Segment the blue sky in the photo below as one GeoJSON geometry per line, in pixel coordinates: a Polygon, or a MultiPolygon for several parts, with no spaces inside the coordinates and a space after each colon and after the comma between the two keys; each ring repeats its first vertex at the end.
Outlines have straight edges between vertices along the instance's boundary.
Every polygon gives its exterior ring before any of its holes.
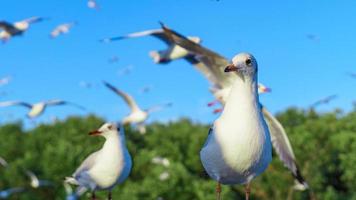
{"type": "MultiPolygon", "coordinates": [[[[356,95],[354,91],[356,80],[347,76],[347,72],[356,71],[356,47],[356,2],[351,0],[337,1],[313,1],[303,0],[291,2],[281,1],[272,1],[200,0],[151,0],[131,1],[97,0],[102,8],[98,11],[87,8],[85,0],[37,1],[24,1],[15,0],[2,2],[0,9],[0,19],[12,22],[33,16],[49,17],[51,19],[35,24],[21,37],[14,38],[8,43],[0,46],[0,78],[9,75],[13,77],[9,85],[0,86],[0,92],[7,92],[7,96],[0,96],[0,101],[11,100],[20,100],[32,102],[56,98],[77,102],[87,107],[90,112],[85,112],[69,107],[51,107],[38,121],[47,121],[52,116],[57,116],[62,119],[69,115],[83,115],[94,113],[109,120],[120,120],[129,110],[120,98],[102,86],[101,80],[108,81],[134,96],[143,108],[170,101],[175,105],[171,108],[152,115],[151,120],[169,120],[185,116],[201,122],[210,122],[217,117],[205,106],[213,98],[208,89],[209,83],[186,62],[181,60],[165,65],[155,65],[147,53],[151,50],[165,49],[165,44],[151,37],[138,38],[107,44],[98,43],[98,40],[105,37],[118,36],[137,31],[159,28],[158,21],[162,21],[172,28],[183,34],[202,37],[203,45],[231,59],[238,52],[246,51],[254,54],[259,64],[259,81],[272,88],[273,92],[262,96],[261,101],[274,113],[292,106],[305,108],[318,99],[333,94],[340,96],[328,105],[322,106],[317,110],[326,111],[341,108],[346,111],[350,110],[356,95]],[[49,32],[59,24],[74,21],[79,23],[69,34],[53,40],[48,37],[49,32]],[[130,74],[120,76],[118,71],[131,64],[134,68],[130,74]],[[79,81],[86,81],[95,85],[92,89],[79,88],[79,81]],[[153,89],[148,94],[140,94],[138,90],[147,85],[152,85],[153,89]],[[118,56],[120,60],[113,64],[108,64],[108,59],[113,56],[118,56]],[[307,38],[307,34],[316,35],[320,41],[314,41],[307,38]]],[[[0,108],[0,123],[23,118],[26,112],[24,108],[0,108]],[[12,118],[6,118],[10,113],[12,118]]]]}

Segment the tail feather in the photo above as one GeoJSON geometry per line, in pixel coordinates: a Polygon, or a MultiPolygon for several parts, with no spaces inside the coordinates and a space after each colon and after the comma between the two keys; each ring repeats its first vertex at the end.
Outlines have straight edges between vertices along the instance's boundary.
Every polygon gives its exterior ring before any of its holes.
{"type": "Polygon", "coordinates": [[[309,186],[305,180],[302,176],[298,168],[297,167],[295,175],[293,172],[294,179],[295,177],[295,182],[294,189],[298,190],[303,191],[309,188],[309,186]]]}

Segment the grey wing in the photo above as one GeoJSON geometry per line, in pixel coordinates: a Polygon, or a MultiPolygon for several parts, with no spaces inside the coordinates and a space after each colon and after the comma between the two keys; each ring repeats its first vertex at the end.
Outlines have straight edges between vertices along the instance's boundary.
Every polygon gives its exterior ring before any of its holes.
{"type": "Polygon", "coordinates": [[[50,100],[45,102],[45,104],[49,106],[64,105],[71,105],[80,109],[85,110],[86,110],[85,107],[82,106],[78,104],[72,102],[56,99],[52,100],[50,100]]]}
{"type": "Polygon", "coordinates": [[[236,78],[236,75],[233,73],[225,73],[224,70],[227,65],[231,63],[224,57],[213,51],[207,48],[203,47],[203,46],[192,41],[177,32],[167,28],[167,27],[162,24],[162,28],[169,39],[176,44],[187,50],[192,54],[195,55],[195,58],[205,64],[205,65],[209,70],[215,77],[214,79],[214,84],[220,87],[227,87],[231,86],[236,78]]]}
{"type": "Polygon", "coordinates": [[[152,29],[154,30],[149,30],[138,32],[133,33],[123,36],[114,37],[102,39],[101,42],[109,42],[113,41],[126,39],[131,38],[141,37],[146,36],[153,36],[161,40],[168,45],[169,45],[172,43],[167,37],[162,29],[152,29]]]}
{"type": "Polygon", "coordinates": [[[22,22],[26,22],[30,24],[33,23],[39,22],[44,20],[44,18],[35,16],[35,17],[28,18],[21,21],[22,22]]]}
{"type": "Polygon", "coordinates": [[[24,106],[28,108],[32,108],[32,105],[28,103],[19,101],[7,101],[5,102],[0,102],[0,107],[4,107],[17,105],[24,106]]]}
{"type": "Polygon", "coordinates": [[[131,96],[116,88],[112,85],[104,81],[103,80],[104,85],[117,94],[123,98],[124,100],[129,106],[131,110],[140,110],[140,109],[133,98],[131,96]]]}
{"type": "Polygon", "coordinates": [[[6,31],[13,32],[11,30],[17,29],[12,25],[12,24],[5,21],[0,21],[0,29],[2,29],[6,31]]]}
{"type": "Polygon", "coordinates": [[[299,170],[295,160],[295,156],[292,148],[286,133],[283,127],[277,119],[270,113],[268,111],[266,108],[262,107],[262,112],[265,120],[268,126],[271,138],[272,144],[274,148],[280,159],[284,164],[292,173],[294,177],[297,181],[302,187],[297,187],[300,188],[307,189],[308,185],[302,176],[299,170]]]}
{"type": "Polygon", "coordinates": [[[213,128],[211,127],[210,129],[209,127],[208,136],[203,146],[203,148],[206,147],[210,140],[212,136],[213,132],[213,128]]]}
{"type": "Polygon", "coordinates": [[[89,170],[95,163],[95,161],[99,151],[98,151],[96,152],[95,152],[88,156],[76,170],[73,174],[73,177],[75,177],[82,172],[85,171],[89,170]]]}

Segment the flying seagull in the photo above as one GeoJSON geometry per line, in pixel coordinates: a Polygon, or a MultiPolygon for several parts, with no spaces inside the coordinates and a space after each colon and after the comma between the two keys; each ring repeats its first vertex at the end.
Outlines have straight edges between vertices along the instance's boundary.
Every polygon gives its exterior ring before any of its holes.
{"type": "Polygon", "coordinates": [[[168,103],[166,104],[153,106],[147,109],[141,109],[132,97],[128,94],[118,89],[112,85],[104,81],[103,80],[104,85],[112,91],[121,97],[129,107],[131,111],[121,122],[123,125],[130,124],[136,124],[141,131],[139,131],[143,134],[145,133],[144,124],[144,123],[148,118],[151,113],[156,112],[166,107],[170,107],[172,103],[168,103]]]}
{"type": "Polygon", "coordinates": [[[16,193],[20,193],[26,190],[22,187],[13,187],[15,188],[11,188],[4,190],[0,191],[0,199],[6,199],[10,198],[10,196],[16,193]]]}
{"type": "MultiPolygon", "coordinates": [[[[132,33],[125,36],[122,36],[102,39],[101,41],[107,43],[118,40],[147,36],[152,36],[157,38],[164,42],[168,47],[167,49],[159,51],[152,51],[149,53],[150,55],[153,59],[155,63],[164,64],[165,64],[177,59],[184,58],[189,62],[195,62],[195,59],[189,55],[189,52],[169,40],[166,35],[162,29],[155,29],[151,30],[147,30],[145,31],[132,33]]],[[[200,38],[196,37],[188,37],[190,36],[186,37],[193,42],[195,43],[199,43],[201,42],[200,38]]]]}
{"type": "Polygon", "coordinates": [[[6,85],[9,84],[9,83],[11,80],[12,79],[11,76],[7,76],[0,79],[0,86],[6,85]]]}
{"type": "Polygon", "coordinates": [[[1,156],[0,159],[0,165],[6,168],[8,165],[7,161],[3,158],[1,156]]]}
{"type": "Polygon", "coordinates": [[[313,108],[317,108],[315,107],[319,106],[323,104],[326,104],[331,103],[329,102],[337,98],[337,95],[331,95],[326,97],[325,97],[321,99],[320,99],[312,104],[310,107],[313,108]]]}
{"type": "MultiPolygon", "coordinates": [[[[213,83],[215,83],[211,89],[215,97],[224,105],[229,95],[234,82],[238,79],[239,75],[235,73],[225,73],[224,71],[226,66],[230,64],[224,57],[218,54],[211,50],[190,41],[182,35],[162,25],[162,27],[169,38],[177,44],[188,50],[192,54],[198,59],[200,63],[210,69],[214,73],[211,73],[210,79],[214,80],[213,83]]],[[[272,143],[279,157],[284,164],[291,172],[298,184],[295,188],[300,188],[298,189],[304,190],[308,188],[308,185],[301,175],[301,174],[297,165],[295,157],[288,138],[283,127],[277,119],[272,115],[269,112],[266,108],[262,109],[263,114],[268,126],[271,136],[274,140],[272,143]]],[[[217,110],[218,113],[221,110],[217,110]]]]}
{"type": "Polygon", "coordinates": [[[96,1],[97,0],[88,0],[87,5],[89,8],[99,10],[100,8],[100,7],[96,1]]]}
{"type": "Polygon", "coordinates": [[[211,178],[217,181],[217,199],[220,199],[221,188],[220,184],[232,185],[237,184],[245,184],[245,195],[247,200],[249,199],[250,189],[249,183],[257,176],[266,170],[272,159],[272,146],[268,127],[264,120],[258,97],[257,86],[257,63],[255,59],[251,54],[245,53],[237,54],[233,59],[233,63],[226,67],[225,72],[234,73],[238,75],[231,89],[231,92],[227,100],[221,116],[215,121],[213,127],[210,128],[208,138],[200,153],[201,161],[205,169],[211,178]]]}
{"type": "Polygon", "coordinates": [[[96,200],[95,192],[98,190],[109,190],[108,199],[112,200],[111,192],[115,185],[123,182],[126,180],[130,173],[132,165],[131,157],[127,149],[125,139],[124,131],[122,127],[119,127],[113,123],[106,123],[98,129],[89,133],[91,135],[96,135],[105,137],[106,140],[102,148],[88,156],[74,173],[71,177],[66,177],[65,182],[79,186],[79,190],[82,188],[89,188],[92,192],[92,199],[96,200]]]}
{"type": "Polygon", "coordinates": [[[0,40],[4,41],[2,42],[7,42],[11,37],[16,36],[22,35],[25,31],[27,31],[31,24],[39,22],[44,20],[44,18],[40,17],[30,17],[32,18],[24,19],[24,20],[13,23],[13,24],[6,21],[0,21],[0,29],[2,29],[2,31],[0,33],[0,40]]]}
{"type": "Polygon", "coordinates": [[[70,29],[76,25],[78,23],[74,22],[70,22],[72,23],[67,23],[58,25],[56,28],[54,28],[50,34],[51,39],[52,38],[55,38],[59,36],[60,35],[69,33],[70,29]]]}
{"type": "Polygon", "coordinates": [[[36,189],[40,187],[51,186],[53,186],[53,183],[47,180],[42,180],[38,179],[38,177],[31,171],[27,170],[25,171],[26,175],[30,178],[30,185],[32,188],[36,188],[36,189]]]}
{"type": "Polygon", "coordinates": [[[56,99],[52,100],[51,100],[39,102],[34,104],[30,104],[25,102],[19,101],[12,101],[0,102],[0,107],[15,106],[23,106],[29,109],[29,111],[26,116],[32,119],[38,117],[42,114],[43,114],[47,106],[51,106],[68,105],[74,106],[80,109],[85,110],[85,108],[77,104],[67,101],[60,100],[56,99]]]}

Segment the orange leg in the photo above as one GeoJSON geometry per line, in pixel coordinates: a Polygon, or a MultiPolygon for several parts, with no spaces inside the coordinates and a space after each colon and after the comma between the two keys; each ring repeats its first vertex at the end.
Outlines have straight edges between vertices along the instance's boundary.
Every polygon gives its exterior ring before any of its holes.
{"type": "Polygon", "coordinates": [[[250,184],[249,182],[246,186],[245,184],[245,199],[248,200],[249,200],[251,190],[250,189],[250,184]]]}
{"type": "Polygon", "coordinates": [[[221,184],[218,182],[216,186],[216,198],[217,200],[221,200],[221,184]]]}

